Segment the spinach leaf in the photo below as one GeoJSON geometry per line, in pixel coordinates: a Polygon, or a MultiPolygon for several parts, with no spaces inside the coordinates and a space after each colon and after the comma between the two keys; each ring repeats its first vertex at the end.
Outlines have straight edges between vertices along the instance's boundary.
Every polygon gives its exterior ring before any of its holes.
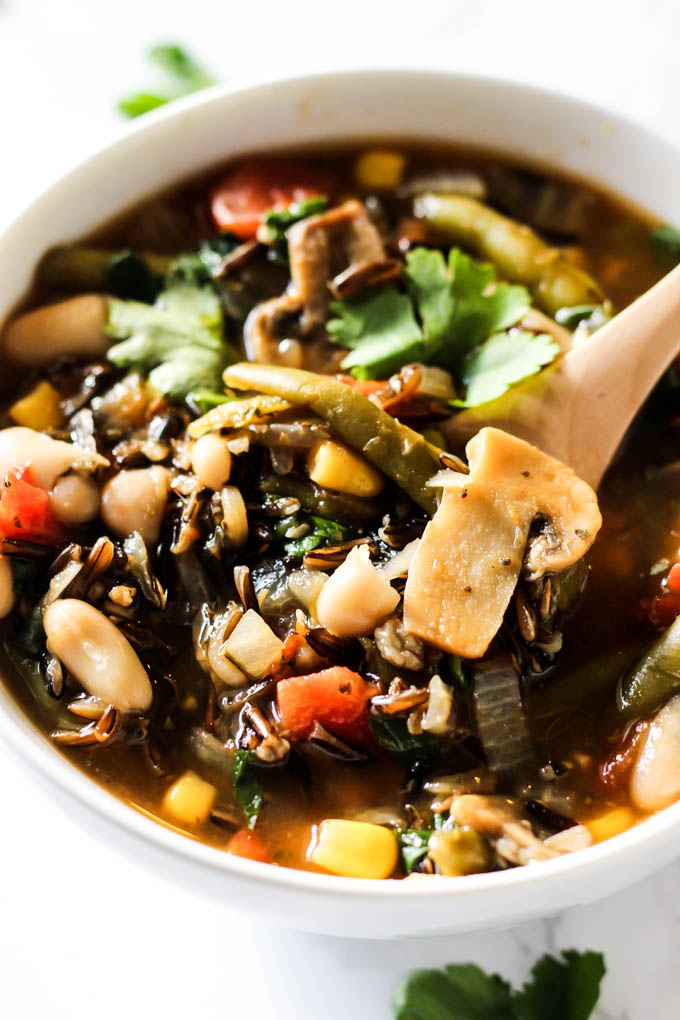
{"type": "Polygon", "coordinates": [[[160,279],[152,273],[144,259],[131,250],[123,250],[112,257],[108,265],[107,276],[108,284],[112,293],[120,298],[151,303],[156,299],[161,285],[160,279]]]}
{"type": "Polygon", "coordinates": [[[179,97],[198,91],[215,83],[215,79],[208,73],[181,47],[175,44],[154,46],[148,53],[149,62],[154,65],[165,75],[165,86],[159,91],[142,91],[131,94],[118,102],[118,110],[127,117],[134,118],[159,107],[179,97]]]}
{"type": "Polygon", "coordinates": [[[380,745],[393,753],[409,758],[416,756],[438,757],[446,753],[447,748],[444,742],[427,733],[417,734],[410,734],[404,720],[390,719],[377,716],[371,716],[370,721],[371,728],[376,739],[380,745]]]}
{"type": "Polygon", "coordinates": [[[15,594],[19,596],[32,594],[35,580],[43,568],[41,564],[33,560],[27,560],[12,556],[11,558],[12,578],[13,589],[15,594]]]}
{"type": "Polygon", "coordinates": [[[234,798],[244,811],[249,829],[254,828],[263,800],[263,790],[255,775],[253,766],[255,759],[254,752],[247,750],[237,750],[234,755],[233,786],[234,798]]]}
{"type": "Polygon", "coordinates": [[[509,983],[496,974],[489,974],[473,963],[449,965],[441,969],[415,970],[397,990],[394,1001],[394,1020],[588,1020],[599,998],[601,981],[605,973],[603,954],[589,951],[566,950],[557,958],[546,954],[533,966],[531,979],[518,991],[513,991],[509,983]]]}
{"type": "Polygon", "coordinates": [[[38,659],[45,650],[46,638],[41,612],[36,606],[12,637],[12,643],[31,657],[38,659]]]}

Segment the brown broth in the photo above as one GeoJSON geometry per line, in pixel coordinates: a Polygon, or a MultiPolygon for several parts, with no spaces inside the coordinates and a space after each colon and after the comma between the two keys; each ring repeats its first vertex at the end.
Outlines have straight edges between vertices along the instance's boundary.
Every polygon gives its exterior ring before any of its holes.
{"type": "MultiPolygon", "coordinates": [[[[597,655],[621,655],[621,669],[635,658],[657,631],[641,608],[659,589],[659,581],[648,573],[653,563],[678,551],[680,516],[668,496],[661,498],[659,486],[644,479],[643,467],[669,462],[680,455],[680,432],[667,430],[662,448],[638,426],[600,492],[605,524],[591,555],[591,576],[586,595],[564,634],[565,653],[551,674],[526,683],[525,700],[535,739],[545,760],[565,762],[578,773],[581,796],[578,822],[627,804],[625,789],[605,790],[597,770],[616,748],[621,735],[609,712],[616,675],[598,684],[582,680],[576,691],[570,680],[597,655]]],[[[375,748],[376,762],[360,768],[319,759],[306,777],[289,770],[270,770],[261,776],[267,799],[257,828],[274,863],[307,869],[306,853],[312,826],[327,817],[355,816],[363,811],[399,812],[405,772],[397,758],[375,748]]],[[[659,279],[667,267],[658,262],[648,242],[650,218],[588,182],[567,182],[589,194],[592,203],[584,232],[569,243],[574,259],[600,281],[616,307],[623,307],[659,279]]],[[[147,202],[91,236],[87,243],[108,247],[125,247],[163,251],[191,250],[211,231],[205,193],[225,170],[221,168],[147,202]]],[[[169,784],[188,767],[195,766],[168,741],[165,768],[156,771],[142,747],[120,743],[108,748],[61,749],[70,761],[115,795],[166,824],[161,802],[169,784]]],[[[502,161],[490,154],[444,148],[406,145],[410,173],[461,169],[482,170],[502,161]]],[[[177,736],[201,719],[205,705],[204,676],[188,652],[168,666],[179,678],[186,705],[173,716],[177,736]]],[[[357,193],[350,174],[357,147],[305,154],[347,183],[347,193],[357,193]]],[[[219,848],[225,848],[232,831],[211,822],[186,834],[219,848]]],[[[40,715],[18,672],[12,673],[11,690],[31,717],[40,715]]],[[[35,307],[59,295],[33,288],[24,307],[35,307]]],[[[388,197],[383,204],[392,219],[406,209],[405,201],[388,197]]],[[[550,179],[567,180],[554,173],[550,179]]]]}

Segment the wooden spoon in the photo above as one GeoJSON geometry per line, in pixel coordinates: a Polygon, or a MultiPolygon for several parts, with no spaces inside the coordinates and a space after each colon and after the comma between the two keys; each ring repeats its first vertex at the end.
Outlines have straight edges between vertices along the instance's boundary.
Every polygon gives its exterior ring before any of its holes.
{"type": "Polygon", "coordinates": [[[456,441],[466,441],[486,425],[494,425],[530,442],[569,465],[596,489],[630,423],[659,378],[680,349],[680,270],[678,266],[586,341],[570,349],[551,367],[512,389],[501,398],[461,413],[444,426],[447,438],[456,441]]]}

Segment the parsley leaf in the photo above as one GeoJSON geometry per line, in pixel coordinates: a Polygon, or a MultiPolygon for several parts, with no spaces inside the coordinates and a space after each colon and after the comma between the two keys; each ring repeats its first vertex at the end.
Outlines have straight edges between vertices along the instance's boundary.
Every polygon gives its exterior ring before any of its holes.
{"type": "Polygon", "coordinates": [[[254,772],[253,765],[255,758],[254,752],[247,750],[237,750],[234,755],[233,790],[234,798],[243,809],[247,820],[248,829],[253,829],[263,800],[263,790],[254,772]]]}
{"type": "Polygon", "coordinates": [[[424,353],[421,330],[415,318],[413,307],[408,296],[399,292],[394,286],[388,286],[375,293],[368,291],[352,299],[331,302],[331,309],[339,318],[331,320],[326,326],[332,341],[351,349],[342,362],[342,369],[351,369],[354,376],[361,379],[387,377],[409,361],[422,360],[424,353]]]}
{"type": "Polygon", "coordinates": [[[566,950],[559,959],[546,954],[533,966],[531,979],[518,991],[513,991],[510,985],[497,974],[488,974],[473,963],[450,965],[438,970],[415,970],[397,990],[394,1001],[394,1020],[588,1020],[599,998],[600,986],[605,970],[602,954],[590,951],[566,950]]]}
{"type": "Polygon", "coordinates": [[[542,956],[531,970],[532,979],[523,986],[522,990],[514,994],[515,1009],[518,1020],[581,1020],[588,1020],[594,1009],[599,997],[600,984],[606,970],[602,954],[590,951],[567,950],[562,953],[560,959],[547,955],[542,956]]]}
{"type": "Polygon", "coordinates": [[[661,255],[665,256],[675,262],[680,262],[680,230],[668,224],[666,224],[655,228],[650,231],[649,238],[651,244],[661,255]]]}
{"type": "Polygon", "coordinates": [[[110,348],[107,357],[117,366],[148,372],[149,381],[154,388],[172,397],[184,398],[192,391],[204,388],[218,392],[221,384],[221,374],[229,359],[229,348],[222,342],[222,313],[218,296],[211,286],[199,287],[189,283],[177,282],[160,292],[154,306],[139,302],[113,299],[109,302],[108,335],[121,341],[110,348]]]}
{"type": "Polygon", "coordinates": [[[485,403],[503,395],[512,385],[538,372],[540,368],[552,362],[559,352],[559,346],[547,333],[535,334],[520,330],[495,334],[488,341],[469,353],[464,360],[460,376],[467,388],[465,401],[459,403],[469,407],[485,403]]]}
{"type": "Polygon", "coordinates": [[[350,535],[350,529],[333,521],[311,515],[307,519],[301,518],[296,514],[291,517],[282,519],[275,530],[276,537],[287,539],[284,545],[285,555],[301,558],[304,554],[320,547],[342,542],[348,539],[350,535]]]}
{"type": "Polygon", "coordinates": [[[215,83],[215,79],[209,74],[181,47],[175,44],[154,46],[148,53],[149,62],[153,64],[163,72],[166,79],[166,89],[152,92],[144,91],[134,93],[120,100],[117,105],[120,112],[130,118],[134,118],[159,107],[179,97],[198,91],[215,83]]]}
{"type": "Polygon", "coordinates": [[[518,1020],[512,1005],[512,987],[497,974],[488,975],[477,965],[470,963],[446,966],[441,970],[415,970],[397,992],[395,998],[395,1020],[518,1020]]]}

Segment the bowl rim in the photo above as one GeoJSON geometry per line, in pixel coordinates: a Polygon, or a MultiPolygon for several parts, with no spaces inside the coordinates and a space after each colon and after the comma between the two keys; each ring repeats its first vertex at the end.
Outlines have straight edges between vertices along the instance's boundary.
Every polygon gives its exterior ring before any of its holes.
{"type": "MultiPolygon", "coordinates": [[[[9,691],[6,702],[0,700],[0,737],[41,776],[98,815],[133,836],[180,861],[189,862],[214,875],[234,875],[271,888],[326,895],[338,899],[429,901],[454,896],[457,900],[481,897],[514,898],[530,887],[534,898],[540,897],[541,888],[552,887],[559,878],[569,879],[573,874],[597,876],[612,856],[619,862],[634,857],[642,847],[670,839],[673,831],[680,831],[680,802],[673,804],[617,836],[583,850],[532,866],[454,878],[439,876],[434,882],[351,878],[287,868],[239,858],[181,833],[112,794],[58,752],[33,723],[9,691]]],[[[619,113],[561,91],[489,74],[410,68],[390,67],[323,71],[294,75],[283,74],[263,80],[218,84],[145,115],[84,156],[39,192],[3,229],[0,240],[2,246],[55,190],[74,176],[91,172],[109,153],[141,135],[152,136],[171,121],[180,121],[189,110],[237,101],[242,97],[264,98],[275,88],[309,86],[319,82],[340,86],[355,80],[445,82],[451,85],[512,92],[518,101],[528,96],[595,117],[661,144],[680,162],[680,151],[667,137],[619,113]]]]}

